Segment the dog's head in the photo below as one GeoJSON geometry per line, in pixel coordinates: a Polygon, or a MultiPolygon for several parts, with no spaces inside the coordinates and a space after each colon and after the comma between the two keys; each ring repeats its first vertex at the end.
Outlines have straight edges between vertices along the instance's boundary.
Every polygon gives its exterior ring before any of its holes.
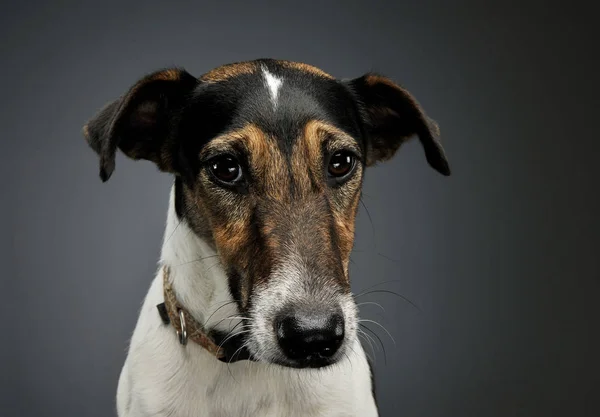
{"type": "Polygon", "coordinates": [[[150,160],[161,170],[176,175],[176,213],[202,238],[214,245],[229,279],[229,288],[241,312],[249,316],[251,329],[247,341],[250,352],[256,359],[296,367],[318,367],[336,362],[357,333],[356,307],[350,291],[348,264],[354,238],[354,226],[365,168],[392,157],[403,142],[414,136],[419,138],[429,164],[443,175],[450,175],[449,166],[439,141],[437,125],[427,117],[415,99],[403,88],[383,76],[370,73],[351,80],[337,80],[323,71],[305,64],[265,59],[222,66],[198,78],[181,69],[169,69],[156,72],[140,80],[123,96],[100,111],[83,129],[90,146],[100,155],[100,177],[107,181],[115,169],[115,155],[117,148],[131,158],[150,160]]]}

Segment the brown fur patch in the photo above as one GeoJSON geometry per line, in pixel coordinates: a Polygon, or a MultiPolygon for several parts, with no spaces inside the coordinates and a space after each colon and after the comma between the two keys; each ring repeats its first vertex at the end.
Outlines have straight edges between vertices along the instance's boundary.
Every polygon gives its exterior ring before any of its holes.
{"type": "Polygon", "coordinates": [[[315,75],[326,78],[330,79],[334,79],[334,77],[322,70],[318,68],[308,64],[298,62],[288,61],[278,61],[282,66],[298,70],[315,75]]]}
{"type": "MultiPolygon", "coordinates": [[[[228,223],[224,224],[218,223],[213,224],[213,234],[215,241],[220,249],[222,256],[228,259],[235,255],[239,250],[245,246],[248,240],[248,233],[249,215],[244,215],[228,219],[228,223]]],[[[241,268],[248,266],[242,263],[241,268]]]]}
{"type": "Polygon", "coordinates": [[[250,74],[258,70],[257,64],[253,62],[241,62],[239,63],[234,63],[221,66],[214,69],[206,73],[199,78],[201,81],[208,82],[221,82],[231,78],[245,74],[250,74]]]}
{"type": "Polygon", "coordinates": [[[360,189],[355,194],[348,203],[349,203],[344,211],[340,211],[334,210],[335,225],[338,236],[338,243],[343,265],[345,277],[348,281],[349,277],[348,272],[350,256],[354,244],[355,228],[355,220],[360,199],[360,189]]]}
{"type": "Polygon", "coordinates": [[[182,70],[176,68],[172,68],[156,72],[152,74],[147,76],[141,80],[135,85],[131,89],[128,94],[128,96],[124,99],[127,100],[134,96],[138,91],[143,88],[150,83],[156,81],[179,81],[181,77],[182,70]]]}
{"type": "Polygon", "coordinates": [[[270,137],[257,127],[253,125],[248,125],[244,130],[247,141],[247,148],[249,152],[254,175],[263,184],[258,188],[269,198],[279,200],[285,200],[289,184],[285,160],[278,147],[275,138],[270,137]]]}
{"type": "Polygon", "coordinates": [[[347,148],[360,155],[360,149],[357,145],[355,139],[344,131],[330,124],[316,120],[310,120],[305,127],[305,138],[309,139],[320,137],[319,143],[313,143],[309,145],[312,147],[318,146],[318,152],[322,151],[321,150],[322,141],[328,138],[329,140],[330,148],[347,148]]]}
{"type": "Polygon", "coordinates": [[[377,84],[384,84],[390,87],[395,88],[401,88],[401,87],[388,78],[380,75],[372,74],[370,74],[365,77],[365,83],[370,86],[373,86],[377,84]]]}
{"type": "Polygon", "coordinates": [[[88,142],[90,138],[89,132],[89,129],[88,124],[85,124],[83,127],[82,132],[84,137],[88,142]]]}
{"type": "Polygon", "coordinates": [[[167,69],[157,73],[153,76],[151,80],[177,81],[180,79],[181,75],[181,70],[177,69],[167,69]]]}
{"type": "Polygon", "coordinates": [[[322,186],[321,181],[319,181],[318,176],[322,171],[322,157],[321,146],[324,139],[324,132],[319,128],[321,123],[314,121],[310,121],[305,127],[301,137],[297,139],[292,150],[291,163],[291,169],[298,196],[308,195],[316,187],[318,191],[322,186]]]}

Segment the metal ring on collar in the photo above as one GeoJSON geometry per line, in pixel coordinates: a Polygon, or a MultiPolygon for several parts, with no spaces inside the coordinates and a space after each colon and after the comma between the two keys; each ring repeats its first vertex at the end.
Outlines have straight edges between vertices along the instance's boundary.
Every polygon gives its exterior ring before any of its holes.
{"type": "Polygon", "coordinates": [[[184,313],[183,310],[179,309],[178,312],[179,312],[180,324],[180,330],[176,331],[179,339],[180,344],[185,346],[187,343],[188,338],[187,335],[187,331],[184,313]]]}

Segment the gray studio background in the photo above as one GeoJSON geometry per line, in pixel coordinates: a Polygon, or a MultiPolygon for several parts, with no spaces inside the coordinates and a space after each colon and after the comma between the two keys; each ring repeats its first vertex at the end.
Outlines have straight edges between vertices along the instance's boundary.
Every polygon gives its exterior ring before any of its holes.
{"type": "Polygon", "coordinates": [[[392,162],[367,171],[363,197],[373,223],[361,207],[352,270],[356,293],[376,283],[398,280],[376,288],[397,291],[422,308],[420,312],[392,294],[375,293],[359,300],[380,302],[386,312],[365,304],[362,317],[380,321],[396,339],[396,345],[374,324],[386,349],[387,363],[380,348],[375,350],[378,393],[382,416],[600,416],[600,358],[598,293],[600,289],[598,165],[599,158],[597,33],[593,33],[595,10],[579,2],[551,3],[373,1],[268,3],[232,2],[34,2],[4,4],[0,20],[1,46],[1,203],[2,309],[0,416],[113,416],[117,379],[140,305],[153,276],[161,242],[171,179],[147,163],[118,159],[114,177],[104,185],[98,178],[98,160],[80,135],[82,124],[106,102],[115,98],[143,74],[165,66],[180,65],[197,75],[224,63],[260,57],[273,57],[309,62],[339,77],[355,77],[373,68],[403,83],[439,123],[454,175],[445,179],[428,167],[418,142],[408,144],[392,162]]]}

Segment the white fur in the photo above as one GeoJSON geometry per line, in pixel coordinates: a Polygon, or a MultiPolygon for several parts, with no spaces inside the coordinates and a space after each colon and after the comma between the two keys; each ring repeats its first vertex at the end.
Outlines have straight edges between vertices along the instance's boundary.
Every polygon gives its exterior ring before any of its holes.
{"type": "MultiPolygon", "coordinates": [[[[201,347],[190,341],[185,347],[180,345],[172,326],[163,324],[155,306],[163,301],[162,273],[159,269],[142,306],[139,318],[131,340],[128,355],[120,376],[117,395],[117,409],[119,417],[165,416],[182,417],[351,417],[377,417],[377,412],[371,391],[370,370],[362,347],[355,337],[350,342],[346,354],[337,364],[321,369],[294,369],[262,362],[239,361],[228,365],[220,362],[201,347]]],[[[179,224],[175,214],[172,190],[161,260],[161,264],[169,265],[174,289],[180,301],[197,320],[203,322],[226,302],[231,300],[227,286],[227,279],[216,257],[195,261],[215,254],[209,246],[195,235],[184,223],[179,224]]],[[[227,331],[232,325],[226,318],[237,314],[237,308],[233,303],[218,310],[210,320],[213,325],[221,321],[220,328],[227,331]]]]}
{"type": "Polygon", "coordinates": [[[277,77],[271,73],[263,66],[262,71],[265,78],[265,82],[269,90],[271,100],[275,109],[277,106],[277,102],[280,88],[283,83],[283,79],[277,77]]]}

